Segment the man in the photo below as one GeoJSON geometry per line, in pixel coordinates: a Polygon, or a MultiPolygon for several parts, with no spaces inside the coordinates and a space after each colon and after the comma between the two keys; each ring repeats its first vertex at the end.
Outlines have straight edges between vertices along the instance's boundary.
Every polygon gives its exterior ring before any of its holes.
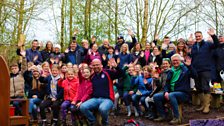
{"type": "Polygon", "coordinates": [[[191,59],[189,58],[186,59],[185,65],[184,65],[180,62],[184,60],[183,59],[179,54],[174,54],[171,58],[172,65],[173,65],[167,74],[167,79],[164,88],[164,92],[158,93],[153,96],[154,102],[158,111],[160,115],[158,118],[154,119],[154,121],[163,121],[166,119],[166,115],[165,110],[164,103],[168,101],[171,104],[174,115],[173,119],[170,122],[170,124],[175,124],[180,123],[180,121],[179,117],[180,117],[178,109],[178,103],[181,102],[186,102],[190,98],[189,93],[190,95],[190,76],[195,77],[197,75],[195,70],[190,66],[191,62],[191,59]]]}
{"type": "Polygon", "coordinates": [[[122,77],[123,73],[123,71],[117,67],[115,60],[110,60],[111,62],[112,67],[116,68],[116,71],[112,70],[103,70],[103,66],[100,60],[98,59],[94,59],[91,64],[94,73],[91,78],[93,89],[93,91],[92,98],[81,104],[80,109],[82,113],[86,116],[91,126],[96,124],[96,119],[91,110],[98,110],[102,117],[102,125],[104,126],[108,125],[108,117],[110,109],[112,109],[113,105],[114,97],[113,83],[112,81],[117,78],[122,77]]]}
{"type": "Polygon", "coordinates": [[[110,45],[109,44],[109,40],[108,39],[104,39],[103,41],[103,45],[98,48],[98,51],[100,54],[101,55],[105,54],[106,56],[108,53],[108,49],[110,45]]]}
{"type": "Polygon", "coordinates": [[[122,35],[118,36],[117,41],[115,48],[115,52],[120,52],[120,50],[121,46],[125,43],[128,44],[129,50],[130,52],[131,50],[137,42],[136,38],[135,37],[135,36],[131,30],[128,30],[128,34],[131,36],[132,40],[132,42],[126,42],[124,41],[124,37],[122,35]]]}
{"type": "MultiPolygon", "coordinates": [[[[82,63],[83,60],[85,55],[86,55],[88,48],[89,47],[84,47],[84,48],[78,45],[76,41],[77,40],[72,40],[72,42],[70,44],[70,48],[65,51],[65,62],[67,63],[71,62],[74,66],[74,64],[80,65],[78,64],[82,63]]],[[[87,44],[86,46],[88,46],[87,44]]]]}
{"type": "Polygon", "coordinates": [[[213,41],[217,41],[218,39],[219,43],[218,46],[215,50],[214,52],[215,54],[215,60],[216,64],[215,62],[216,68],[216,75],[217,77],[215,81],[219,83],[223,82],[222,81],[222,78],[220,76],[220,71],[224,70],[224,36],[219,36],[219,40],[218,38],[213,39],[213,41]]]}
{"type": "Polygon", "coordinates": [[[38,51],[38,49],[39,45],[38,40],[34,40],[33,39],[31,48],[24,51],[23,51],[20,49],[19,49],[22,45],[17,46],[19,47],[17,50],[17,54],[21,56],[26,57],[26,61],[28,62],[32,62],[36,65],[41,64],[43,60],[42,57],[41,53],[38,51]]]}
{"type": "MultiPolygon", "coordinates": [[[[209,113],[210,101],[210,88],[209,84],[211,80],[211,75],[212,57],[212,49],[214,49],[218,45],[217,41],[214,41],[214,43],[207,42],[203,40],[203,36],[201,31],[196,31],[195,34],[196,41],[192,48],[191,52],[192,60],[192,66],[196,69],[198,76],[199,77],[195,78],[195,85],[196,89],[199,94],[199,98],[201,102],[201,104],[200,108],[196,109],[197,111],[201,111],[206,114],[207,113],[209,113]]],[[[216,37],[214,31],[214,29],[209,29],[208,33],[213,39],[213,41],[216,37]]]]}

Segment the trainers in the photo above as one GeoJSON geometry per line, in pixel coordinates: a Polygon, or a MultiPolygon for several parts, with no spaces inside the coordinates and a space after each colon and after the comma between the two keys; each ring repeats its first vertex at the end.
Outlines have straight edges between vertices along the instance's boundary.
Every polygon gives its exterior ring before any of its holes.
{"type": "Polygon", "coordinates": [[[53,120],[51,126],[57,126],[58,125],[58,121],[57,120],[53,120]]]}
{"type": "Polygon", "coordinates": [[[47,126],[47,124],[48,126],[47,121],[42,121],[41,124],[41,126],[47,126]]]}
{"type": "Polygon", "coordinates": [[[165,121],[165,118],[163,117],[159,117],[155,119],[154,120],[154,121],[159,122],[165,121]]]}
{"type": "Polygon", "coordinates": [[[169,123],[169,124],[173,124],[171,125],[175,124],[179,124],[180,122],[181,121],[177,118],[175,116],[169,123]]]}

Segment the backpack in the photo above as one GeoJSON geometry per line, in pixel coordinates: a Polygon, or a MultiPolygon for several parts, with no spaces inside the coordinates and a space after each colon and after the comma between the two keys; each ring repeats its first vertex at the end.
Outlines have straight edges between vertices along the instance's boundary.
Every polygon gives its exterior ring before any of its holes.
{"type": "Polygon", "coordinates": [[[127,120],[126,123],[125,121],[123,126],[145,126],[144,123],[143,123],[139,121],[135,121],[134,119],[131,119],[127,120]]]}

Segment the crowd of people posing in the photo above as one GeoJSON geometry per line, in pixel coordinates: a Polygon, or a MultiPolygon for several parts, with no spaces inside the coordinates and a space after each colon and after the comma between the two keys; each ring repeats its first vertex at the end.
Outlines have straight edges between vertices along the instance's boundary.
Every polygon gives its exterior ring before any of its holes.
{"type": "MultiPolygon", "coordinates": [[[[78,44],[74,36],[68,47],[64,52],[61,52],[61,46],[57,44],[53,46],[52,42],[48,41],[45,48],[41,49],[37,40],[33,40],[31,48],[24,50],[20,46],[17,50],[17,54],[23,57],[26,62],[21,64],[13,63],[10,66],[11,73],[10,76],[10,98],[22,98],[27,97],[29,100],[29,112],[32,120],[37,120],[37,107],[40,111],[41,125],[47,125],[46,110],[50,108],[53,114],[51,122],[52,125],[58,125],[59,119],[61,119],[63,125],[66,125],[67,111],[71,112],[72,125],[76,126],[78,123],[82,123],[83,117],[87,118],[89,126],[96,125],[95,111],[101,114],[102,120],[102,125],[109,125],[108,117],[111,110],[115,112],[119,111],[119,99],[121,99],[126,107],[128,117],[132,115],[131,110],[134,110],[134,116],[139,117],[145,117],[151,120],[158,121],[165,121],[167,117],[167,113],[165,110],[165,103],[169,103],[172,107],[173,115],[173,119],[168,123],[175,124],[180,122],[178,104],[189,100],[191,94],[190,79],[194,79],[196,91],[197,91],[202,105],[196,110],[205,113],[209,113],[210,99],[210,88],[209,83],[219,82],[223,81],[218,72],[224,69],[224,36],[216,36],[213,29],[209,29],[208,34],[213,38],[205,42],[201,31],[195,32],[195,40],[192,35],[188,41],[181,38],[177,40],[176,44],[170,41],[169,37],[164,37],[162,44],[159,46],[157,37],[153,42],[146,42],[143,47],[136,39],[133,33],[129,32],[133,42],[125,42],[123,36],[119,36],[114,47],[110,44],[108,39],[104,39],[100,47],[96,42],[96,38],[94,35],[90,43],[86,40],[82,40],[81,45],[78,44]]],[[[19,101],[11,102],[16,108],[16,115],[21,115],[21,110],[19,101]]]]}

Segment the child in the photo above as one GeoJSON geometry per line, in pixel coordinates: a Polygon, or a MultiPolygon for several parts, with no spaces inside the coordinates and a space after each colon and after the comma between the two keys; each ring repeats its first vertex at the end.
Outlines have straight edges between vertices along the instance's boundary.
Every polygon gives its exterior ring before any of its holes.
{"type": "MultiPolygon", "coordinates": [[[[68,69],[67,73],[66,74],[67,77],[66,78],[62,83],[62,87],[64,88],[64,101],[61,106],[62,121],[63,125],[66,125],[66,117],[67,109],[70,108],[71,104],[71,103],[74,99],[75,98],[79,83],[79,80],[77,76],[74,75],[76,74],[73,69],[68,69]]],[[[72,121],[75,121],[73,115],[72,116],[72,121]]]]}
{"type": "MultiPolygon", "coordinates": [[[[24,84],[24,79],[20,72],[19,73],[19,69],[18,64],[12,64],[10,67],[11,71],[10,76],[10,98],[12,99],[16,98],[16,99],[20,98],[24,98],[24,87],[25,89],[24,84]]],[[[13,101],[13,103],[12,103],[15,108],[15,115],[21,115],[21,110],[20,103],[17,101],[13,101]]]]}
{"type": "Polygon", "coordinates": [[[142,115],[142,112],[139,106],[139,101],[141,101],[141,103],[144,107],[146,111],[147,109],[147,107],[145,103],[145,98],[151,93],[152,89],[151,85],[152,79],[150,73],[151,75],[151,70],[152,70],[149,66],[145,66],[144,68],[143,66],[143,75],[139,75],[135,80],[135,84],[139,87],[138,88],[137,92],[133,95],[132,96],[132,100],[135,107],[134,109],[135,111],[135,116],[139,116],[139,114],[142,115]]]}
{"type": "Polygon", "coordinates": [[[62,79],[60,79],[59,70],[60,69],[58,65],[56,64],[54,64],[51,71],[52,75],[49,75],[49,76],[45,78],[42,77],[39,79],[47,82],[47,88],[46,86],[47,92],[46,91],[47,97],[47,99],[41,102],[40,107],[40,113],[42,121],[42,126],[46,126],[47,125],[47,121],[46,117],[45,108],[51,107],[51,108],[53,112],[53,119],[51,123],[54,126],[58,125],[58,121],[60,106],[62,102],[63,96],[63,88],[58,85],[62,79]]]}
{"type": "MultiPolygon", "coordinates": [[[[79,108],[81,104],[90,98],[91,98],[91,96],[93,91],[92,86],[92,82],[90,80],[90,69],[88,68],[84,68],[80,74],[79,79],[80,81],[76,95],[73,101],[72,102],[71,108],[71,112],[73,115],[72,114],[73,118],[75,115],[80,115],[80,111],[79,108]]],[[[72,125],[75,126],[78,124],[73,119],[72,125]]],[[[79,123],[82,124],[82,122],[79,123]]],[[[78,117],[80,116],[76,116],[78,117]]]]}

